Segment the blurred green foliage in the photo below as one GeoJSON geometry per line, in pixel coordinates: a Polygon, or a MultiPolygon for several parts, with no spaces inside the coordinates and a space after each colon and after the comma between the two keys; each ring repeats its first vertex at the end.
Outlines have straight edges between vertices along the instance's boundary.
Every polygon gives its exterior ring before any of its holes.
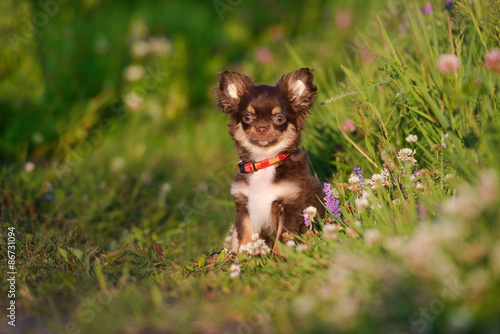
{"type": "MultiPolygon", "coordinates": [[[[175,115],[182,115],[206,105],[213,98],[210,94],[217,72],[278,32],[288,37],[293,37],[319,27],[327,2],[315,1],[304,3],[297,1],[275,1],[270,3],[241,1],[237,3],[220,1],[223,5],[221,10],[216,2],[196,1],[188,6],[182,2],[98,1],[47,1],[3,1],[0,29],[3,43],[0,96],[2,111],[0,115],[0,158],[4,161],[34,157],[61,156],[61,146],[73,145],[80,140],[105,116],[113,113],[110,107],[113,101],[122,99],[124,82],[122,72],[130,63],[130,48],[135,36],[165,36],[172,45],[172,53],[167,62],[168,80],[177,86],[175,115]]],[[[173,99],[166,86],[163,93],[173,99]]],[[[170,122],[172,115],[166,115],[165,122],[170,122]]]]}
{"type": "MultiPolygon", "coordinates": [[[[86,333],[216,332],[303,333],[334,331],[360,333],[494,333],[498,329],[500,260],[499,232],[499,75],[485,67],[485,54],[499,45],[500,3],[496,0],[431,1],[432,11],[426,1],[270,1],[156,2],[88,0],[78,2],[28,1],[0,3],[1,58],[0,73],[0,219],[2,227],[15,226],[17,236],[20,330],[27,333],[42,329],[86,333]],[[306,250],[284,249],[286,258],[231,256],[220,250],[235,210],[229,190],[238,158],[225,126],[226,118],[216,110],[212,92],[218,70],[235,69],[267,85],[301,66],[313,67],[320,94],[304,132],[303,144],[311,157],[311,167],[322,181],[330,181],[338,192],[346,230],[333,232],[335,236],[305,236],[306,250]],[[360,166],[366,179],[382,170],[391,175],[391,186],[376,190],[364,184],[368,205],[361,210],[362,196],[348,188],[353,166],[360,166]],[[448,74],[438,67],[439,57],[450,53],[456,55],[460,67],[448,74]],[[399,157],[402,147],[414,150],[415,165],[405,165],[399,157]],[[241,268],[240,278],[230,279],[229,270],[236,262],[241,268]],[[426,318],[421,312],[441,303],[446,305],[426,318]],[[454,299],[443,299],[442,293],[453,282],[454,299]],[[416,142],[405,139],[411,134],[419,137],[416,142]]],[[[5,261],[5,243],[0,244],[0,261],[5,261]]]]}

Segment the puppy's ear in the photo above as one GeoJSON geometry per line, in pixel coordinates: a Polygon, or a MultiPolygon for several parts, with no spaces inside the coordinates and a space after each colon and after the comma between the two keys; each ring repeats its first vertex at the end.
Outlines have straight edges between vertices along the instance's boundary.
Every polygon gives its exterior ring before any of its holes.
{"type": "Polygon", "coordinates": [[[313,81],[313,74],[311,69],[307,68],[301,68],[282,77],[277,83],[277,85],[281,91],[285,93],[288,99],[296,111],[303,114],[304,118],[308,110],[316,100],[317,94],[317,88],[313,81]]]}
{"type": "Polygon", "coordinates": [[[229,114],[235,113],[238,109],[241,98],[253,85],[253,81],[246,76],[232,71],[222,71],[218,73],[219,87],[215,89],[218,96],[218,105],[223,112],[229,114]]]}

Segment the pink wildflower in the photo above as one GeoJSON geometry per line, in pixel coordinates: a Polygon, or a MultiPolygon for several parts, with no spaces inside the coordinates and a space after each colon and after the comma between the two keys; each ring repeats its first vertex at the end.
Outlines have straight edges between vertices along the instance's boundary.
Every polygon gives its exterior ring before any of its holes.
{"type": "Polygon", "coordinates": [[[272,62],[274,59],[274,55],[269,49],[262,47],[260,48],[258,48],[255,52],[255,58],[258,63],[266,64],[272,62]]]}
{"type": "Polygon", "coordinates": [[[349,11],[339,11],[335,18],[335,25],[337,29],[341,30],[345,30],[351,26],[353,19],[352,13],[349,11]]]}
{"type": "Polygon", "coordinates": [[[500,73],[500,49],[496,48],[491,50],[486,54],[486,56],[485,67],[490,71],[500,73]]]}
{"type": "Polygon", "coordinates": [[[422,14],[429,16],[433,14],[433,7],[432,3],[428,2],[427,2],[426,6],[422,8],[421,9],[422,14]]]}
{"type": "Polygon", "coordinates": [[[445,74],[457,71],[460,65],[460,62],[457,56],[452,54],[444,54],[439,58],[438,63],[438,68],[441,73],[445,74]]]}
{"type": "Polygon", "coordinates": [[[343,131],[352,132],[356,131],[356,128],[352,120],[351,120],[347,118],[344,122],[342,129],[343,131]]]}

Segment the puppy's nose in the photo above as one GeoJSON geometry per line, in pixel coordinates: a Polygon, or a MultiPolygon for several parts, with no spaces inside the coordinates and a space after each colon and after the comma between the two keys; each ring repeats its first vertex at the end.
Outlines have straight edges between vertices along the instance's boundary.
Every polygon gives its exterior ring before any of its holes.
{"type": "Polygon", "coordinates": [[[260,135],[266,135],[267,133],[267,127],[261,126],[260,126],[256,128],[257,133],[260,135]]]}

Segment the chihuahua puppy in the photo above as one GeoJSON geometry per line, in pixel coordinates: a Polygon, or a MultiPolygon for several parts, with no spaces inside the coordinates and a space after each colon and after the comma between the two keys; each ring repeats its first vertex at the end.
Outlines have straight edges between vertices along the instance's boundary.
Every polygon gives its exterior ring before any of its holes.
{"type": "Polygon", "coordinates": [[[235,226],[231,243],[231,251],[236,254],[241,246],[251,241],[254,232],[278,253],[278,241],[282,241],[282,233],[286,230],[292,233],[303,233],[308,230],[301,213],[305,208],[312,206],[316,208],[319,215],[324,216],[325,209],[319,199],[323,197],[321,184],[309,171],[307,154],[298,148],[308,111],[316,99],[317,88],[313,81],[312,69],[302,68],[282,77],[275,86],[261,85],[254,85],[254,81],[244,75],[231,71],[218,72],[219,86],[216,90],[219,108],[230,117],[228,126],[241,161],[237,165],[238,171],[231,189],[236,208],[235,226]]]}

